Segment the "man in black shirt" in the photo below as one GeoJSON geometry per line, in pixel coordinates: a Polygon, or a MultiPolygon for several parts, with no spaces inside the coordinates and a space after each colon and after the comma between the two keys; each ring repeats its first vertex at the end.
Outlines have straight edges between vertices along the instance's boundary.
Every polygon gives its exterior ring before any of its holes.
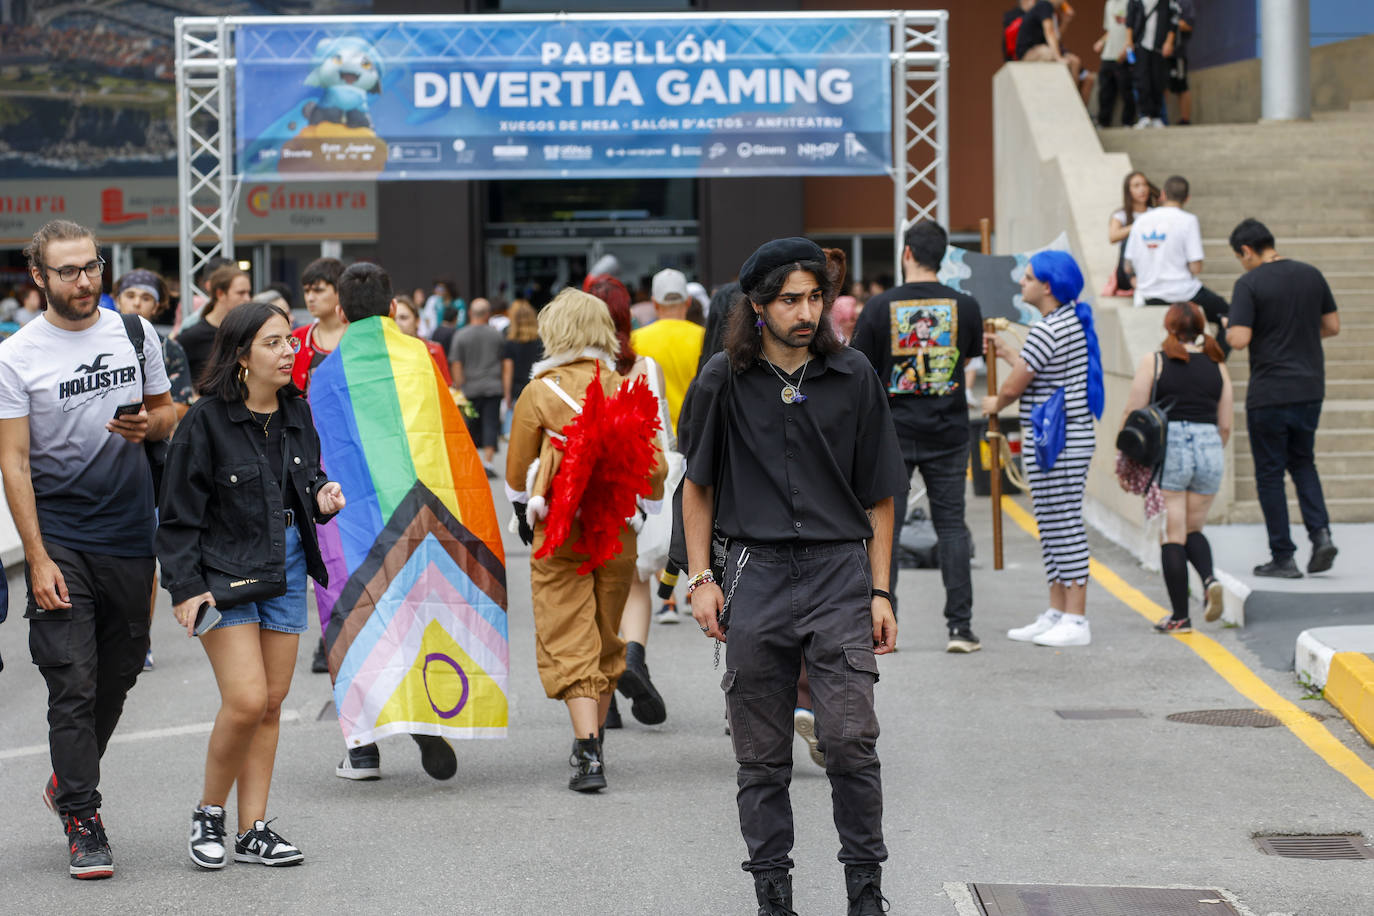
{"type": "MultiPolygon", "coordinates": [[[[944,612],[949,635],[946,651],[968,653],[981,647],[971,628],[973,594],[970,571],[970,546],[965,521],[965,471],[967,464],[969,428],[967,401],[963,383],[966,360],[982,355],[982,316],[977,300],[937,283],[937,273],[949,239],[939,224],[926,220],[907,229],[902,259],[905,284],[871,299],[858,319],[852,344],[870,360],[886,390],[908,480],[918,467],[925,484],[938,540],[939,560],[946,597],[944,612]]],[[[906,513],[907,493],[896,502],[891,575],[894,613],[899,548],[898,539],[906,513]]]]}
{"type": "Polygon", "coordinates": [[[1135,127],[1162,127],[1163,102],[1168,72],[1168,59],[1174,54],[1177,26],[1177,0],[1129,0],[1127,11],[1127,43],[1134,51],[1136,62],[1136,85],[1140,106],[1140,118],[1135,127]]]}
{"type": "Polygon", "coordinates": [[[1229,242],[1246,272],[1234,285],[1227,338],[1233,349],[1250,348],[1250,376],[1246,399],[1247,428],[1254,462],[1257,495],[1265,519],[1272,559],[1254,568],[1254,575],[1296,579],[1302,576],[1293,558],[1297,548],[1291,540],[1284,473],[1292,475],[1302,516],[1313,547],[1307,570],[1309,574],[1330,570],[1337,552],[1329,530],[1329,520],[1314,459],[1315,436],[1324,396],[1324,357],[1321,340],[1339,334],[1340,320],[1330,288],[1317,268],[1279,256],[1272,233],[1258,220],[1245,219],[1232,231],[1229,242]]]}
{"type": "Polygon", "coordinates": [[[693,615],[707,637],[729,642],[723,687],[738,767],[738,807],[761,916],[790,915],[793,826],[788,791],[792,766],[792,733],[799,665],[804,659],[810,682],[816,727],[830,783],[851,915],[884,913],[880,863],[888,857],[881,830],[882,794],[876,743],[879,729],[873,702],[878,672],[875,656],[895,648],[896,625],[887,591],[893,497],[904,488],[898,447],[882,386],[862,355],[840,344],[827,315],[844,275],[842,253],[827,254],[807,239],[769,241],[750,257],[739,273],[746,300],[731,311],[725,351],[711,358],[690,388],[679,422],[679,436],[688,460],[682,502],[693,615]],[[722,564],[712,534],[725,541],[722,564]]]}

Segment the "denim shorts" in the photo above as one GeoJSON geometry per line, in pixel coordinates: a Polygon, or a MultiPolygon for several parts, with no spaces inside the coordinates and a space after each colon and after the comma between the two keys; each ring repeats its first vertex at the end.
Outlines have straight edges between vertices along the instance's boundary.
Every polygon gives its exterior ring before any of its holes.
{"type": "Polygon", "coordinates": [[[1168,425],[1168,434],[1165,460],[1159,486],[1164,490],[1179,492],[1185,491],[1205,495],[1215,494],[1219,490],[1224,468],[1224,455],[1222,442],[1216,425],[1183,421],[1171,421],[1168,425]]]}
{"type": "Polygon", "coordinates": [[[261,629],[291,634],[304,633],[308,628],[308,620],[306,590],[307,568],[298,528],[292,524],[285,527],[285,575],[287,587],[283,595],[262,601],[245,603],[221,610],[222,620],[214,629],[257,622],[261,629]]]}

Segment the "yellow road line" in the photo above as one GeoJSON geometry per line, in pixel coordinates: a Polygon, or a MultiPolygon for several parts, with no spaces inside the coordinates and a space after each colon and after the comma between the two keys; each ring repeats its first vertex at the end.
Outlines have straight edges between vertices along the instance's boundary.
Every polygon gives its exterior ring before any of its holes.
{"type": "MultiPolygon", "coordinates": [[[[1330,766],[1343,775],[1370,798],[1374,799],[1374,770],[1340,741],[1320,722],[1279,694],[1228,650],[1206,635],[1196,631],[1189,634],[1172,634],[1175,639],[1187,646],[1234,688],[1257,706],[1278,718],[1292,733],[1330,766]]],[[[1104,564],[1094,559],[1090,561],[1090,576],[1117,599],[1152,623],[1169,612],[1130,585],[1104,564]]],[[[1020,528],[1038,539],[1038,529],[1032,516],[1008,497],[1003,497],[1003,510],[1020,528]]]]}

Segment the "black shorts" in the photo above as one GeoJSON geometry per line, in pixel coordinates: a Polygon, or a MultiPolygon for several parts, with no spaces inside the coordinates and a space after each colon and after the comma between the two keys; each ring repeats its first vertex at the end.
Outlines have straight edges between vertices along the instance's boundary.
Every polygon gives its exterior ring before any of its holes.
{"type": "Polygon", "coordinates": [[[1180,94],[1189,90],[1187,56],[1180,55],[1169,59],[1168,92],[1176,94],[1180,94]]]}
{"type": "Polygon", "coordinates": [[[475,446],[480,447],[495,448],[498,444],[501,427],[500,412],[502,397],[499,395],[487,397],[474,397],[468,399],[477,412],[477,417],[467,419],[467,425],[475,446]]]}

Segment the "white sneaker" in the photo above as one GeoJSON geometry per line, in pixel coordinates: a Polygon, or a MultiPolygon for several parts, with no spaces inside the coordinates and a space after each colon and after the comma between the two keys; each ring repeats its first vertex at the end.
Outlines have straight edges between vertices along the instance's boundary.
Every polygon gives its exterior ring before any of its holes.
{"type": "Polygon", "coordinates": [[[1029,625],[1008,630],[1007,634],[1008,638],[1018,641],[1031,641],[1036,637],[1050,630],[1059,620],[1062,616],[1062,612],[1054,609],[1047,609],[1029,625]]]}
{"type": "Polygon", "coordinates": [[[825,758],[819,748],[815,725],[815,719],[813,711],[799,707],[794,710],[794,727],[796,734],[802,738],[808,746],[809,754],[814,763],[821,768],[825,768],[825,758]]]}
{"type": "Polygon", "coordinates": [[[1143,129],[1151,127],[1151,119],[1146,116],[1142,116],[1134,125],[1134,129],[1143,129]]]}
{"type": "Polygon", "coordinates": [[[1166,127],[1165,123],[1162,118],[1155,117],[1150,120],[1150,126],[1156,128],[1162,128],[1166,127]]]}
{"type": "Polygon", "coordinates": [[[1081,615],[1070,615],[1066,614],[1050,629],[1032,639],[1033,643],[1040,646],[1057,647],[1085,646],[1091,643],[1090,626],[1086,618],[1081,615]]]}

